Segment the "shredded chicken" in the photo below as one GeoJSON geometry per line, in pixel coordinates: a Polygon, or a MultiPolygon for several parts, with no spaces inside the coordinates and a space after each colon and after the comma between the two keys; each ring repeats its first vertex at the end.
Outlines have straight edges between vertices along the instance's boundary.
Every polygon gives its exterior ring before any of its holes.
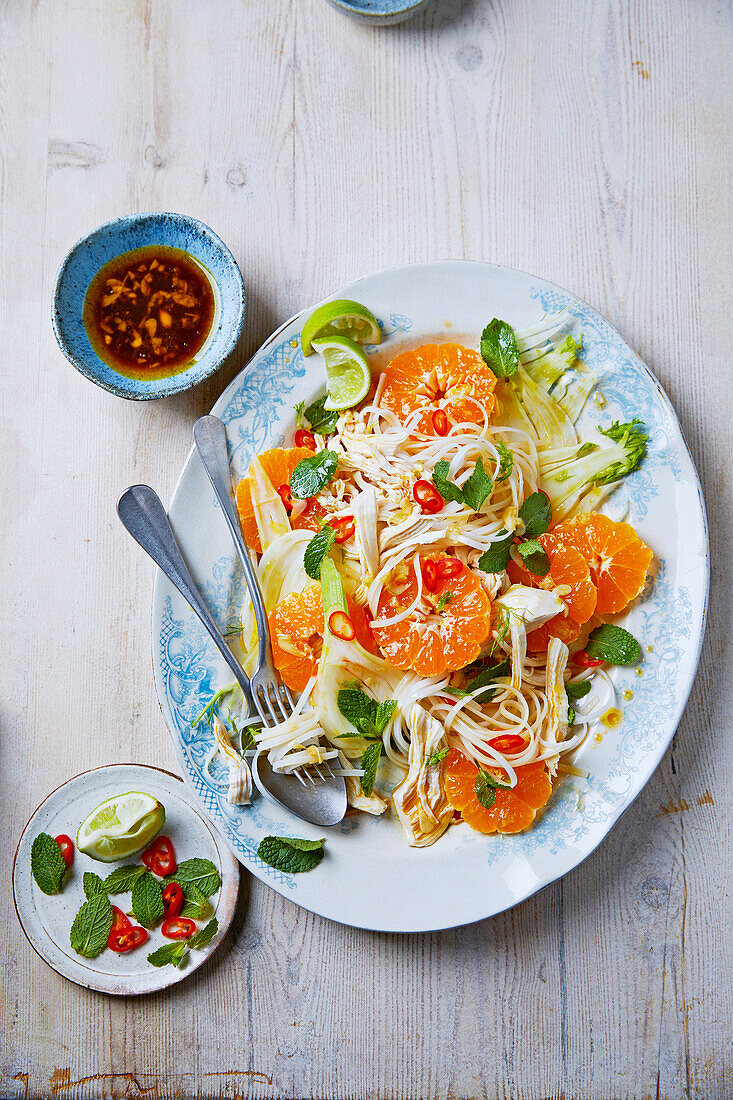
{"type": "Polygon", "coordinates": [[[411,846],[422,847],[432,845],[447,828],[451,820],[453,811],[447,800],[443,786],[442,769],[435,765],[428,765],[427,761],[432,754],[446,746],[446,734],[442,723],[432,716],[419,704],[415,702],[410,709],[408,722],[411,735],[408,772],[404,779],[392,792],[392,802],[411,846]]]}

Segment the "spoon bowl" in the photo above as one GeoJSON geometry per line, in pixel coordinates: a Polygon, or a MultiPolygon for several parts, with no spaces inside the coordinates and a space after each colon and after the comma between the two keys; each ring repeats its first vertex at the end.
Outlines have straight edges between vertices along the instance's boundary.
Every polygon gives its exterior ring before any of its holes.
{"type": "Polygon", "coordinates": [[[258,789],[263,796],[301,818],[319,826],[332,826],[341,821],[346,813],[347,804],[346,785],[343,776],[328,777],[313,786],[296,782],[292,775],[274,772],[265,753],[261,750],[256,753],[252,762],[252,775],[258,789]]]}

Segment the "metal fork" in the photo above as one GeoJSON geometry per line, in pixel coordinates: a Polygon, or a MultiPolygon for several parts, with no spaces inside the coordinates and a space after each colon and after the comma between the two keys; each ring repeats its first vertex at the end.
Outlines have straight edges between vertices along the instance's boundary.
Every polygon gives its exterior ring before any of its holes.
{"type": "MultiPolygon", "coordinates": [[[[265,726],[281,721],[292,714],[294,703],[289,689],[281,684],[272,661],[268,618],[257,578],[242,533],[232,486],[225,425],[217,416],[207,415],[198,419],[194,426],[194,439],[197,450],[223,513],[238,554],[253,605],[258,632],[258,665],[250,680],[254,704],[265,726]],[[274,702],[283,718],[277,715],[274,702]]],[[[310,769],[314,770],[321,780],[325,778],[318,765],[314,763],[292,773],[302,782],[306,781],[314,782],[310,769]]],[[[328,762],[322,762],[329,778],[335,778],[328,762]]]]}
{"type": "MultiPolygon", "coordinates": [[[[200,619],[240,686],[251,715],[253,702],[249,679],[224,639],[202,598],[184,561],[161,501],[153,489],[146,485],[135,485],[124,491],[117,503],[118,516],[130,534],[152,558],[182,595],[200,619]]],[[[297,815],[314,824],[326,826],[333,825],[341,821],[347,808],[346,787],[343,777],[331,775],[317,785],[309,774],[309,785],[297,774],[301,785],[288,783],[290,776],[273,772],[261,750],[255,756],[252,769],[253,777],[261,793],[297,815]]],[[[271,726],[269,712],[264,725],[271,726]]]]}

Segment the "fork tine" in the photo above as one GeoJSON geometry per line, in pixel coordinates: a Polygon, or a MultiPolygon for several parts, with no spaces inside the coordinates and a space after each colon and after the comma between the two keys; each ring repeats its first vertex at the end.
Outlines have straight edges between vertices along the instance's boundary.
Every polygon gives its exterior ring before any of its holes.
{"type": "Polygon", "coordinates": [[[329,777],[330,778],[335,778],[335,775],[331,767],[330,761],[324,761],[324,766],[329,777]]]}
{"type": "Polygon", "coordinates": [[[295,708],[295,703],[292,694],[290,690],[286,685],[282,684],[280,688],[281,693],[284,694],[285,698],[291,709],[291,713],[295,708]]]}
{"type": "Polygon", "coordinates": [[[300,769],[295,769],[291,774],[300,782],[303,787],[306,787],[306,784],[301,774],[300,773],[300,769]]]}
{"type": "Polygon", "coordinates": [[[285,705],[282,698],[280,685],[273,681],[270,685],[275,700],[282,716],[281,721],[287,720],[290,716],[291,712],[285,705]]]}
{"type": "Polygon", "coordinates": [[[273,707],[269,692],[266,686],[262,685],[259,689],[261,691],[273,723],[275,724],[279,724],[281,720],[273,707]]]}
{"type": "Polygon", "coordinates": [[[325,781],[323,774],[320,770],[318,763],[314,762],[311,766],[316,772],[320,778],[322,782],[325,781]]]}

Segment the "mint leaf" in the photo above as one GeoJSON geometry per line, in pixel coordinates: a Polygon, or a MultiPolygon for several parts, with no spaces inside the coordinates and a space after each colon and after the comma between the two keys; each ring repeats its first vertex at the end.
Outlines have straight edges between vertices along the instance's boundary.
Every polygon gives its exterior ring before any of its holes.
{"type": "Polygon", "coordinates": [[[363,793],[367,796],[372,795],[379,763],[383,750],[383,746],[380,739],[380,743],[370,744],[365,751],[361,759],[361,767],[365,770],[360,780],[363,793]]]}
{"type": "Polygon", "coordinates": [[[183,888],[184,883],[195,885],[208,898],[221,887],[221,880],[218,870],[210,860],[202,858],[192,858],[179,864],[175,873],[166,877],[164,882],[175,881],[183,888]]]}
{"type": "Polygon", "coordinates": [[[164,916],[164,907],[162,897],[162,889],[159,881],[149,872],[145,872],[141,877],[136,880],[132,888],[132,911],[139,924],[149,929],[154,927],[164,916]]]}
{"type": "Polygon", "coordinates": [[[260,843],[257,850],[257,855],[262,861],[278,870],[288,874],[302,873],[314,869],[322,860],[324,853],[324,841],[301,841],[295,838],[267,836],[260,843]],[[312,846],[307,848],[301,847],[304,843],[312,846]]]}
{"type": "Polygon", "coordinates": [[[333,479],[338,463],[338,458],[335,452],[329,449],[325,449],[300,461],[294,468],[290,481],[291,496],[301,499],[306,499],[316,495],[333,479]]]}
{"type": "Polygon", "coordinates": [[[378,709],[377,702],[358,687],[341,687],[337,694],[337,704],[340,711],[345,718],[358,728],[357,723],[365,718],[375,725],[378,709]]]}
{"type": "Polygon", "coordinates": [[[374,723],[377,734],[381,736],[394,714],[397,704],[396,700],[386,700],[378,704],[374,723]]]}
{"type": "Polygon", "coordinates": [[[85,895],[89,900],[99,894],[106,894],[104,884],[101,878],[96,873],[86,871],[83,875],[83,888],[85,895]]]}
{"type": "Polygon", "coordinates": [[[583,681],[566,683],[565,688],[566,694],[568,699],[576,700],[584,697],[591,691],[591,683],[589,679],[583,681]]]}
{"type": "Polygon", "coordinates": [[[103,882],[104,889],[107,894],[115,894],[124,893],[130,891],[137,879],[146,873],[146,868],[142,865],[136,864],[134,865],[125,865],[111,872],[103,882]]]}
{"type": "Polygon", "coordinates": [[[327,394],[315,401],[305,408],[304,413],[305,418],[309,421],[311,429],[319,434],[326,435],[334,432],[337,426],[339,413],[332,410],[326,410],[324,406],[328,396],[327,394]]]}
{"type": "Polygon", "coordinates": [[[178,883],[184,895],[184,902],[180,912],[180,917],[190,918],[197,920],[202,920],[207,918],[212,912],[212,907],[207,898],[197,886],[192,883],[185,883],[178,883]]]}
{"type": "Polygon", "coordinates": [[[486,771],[480,769],[476,776],[475,785],[475,790],[478,801],[485,808],[489,809],[494,805],[497,789],[502,789],[506,790],[511,788],[511,784],[497,780],[493,775],[486,771]]]}
{"type": "Polygon", "coordinates": [[[430,755],[426,761],[426,766],[432,766],[442,761],[447,755],[449,751],[449,747],[443,747],[430,755]]]}
{"type": "Polygon", "coordinates": [[[546,532],[551,522],[551,506],[548,497],[542,492],[536,491],[527,498],[519,509],[519,515],[524,524],[523,536],[528,539],[535,539],[540,535],[546,532]]]}
{"type": "MultiPolygon", "coordinates": [[[[471,694],[480,688],[486,687],[499,677],[505,677],[511,675],[511,657],[506,657],[501,661],[481,671],[467,683],[466,691],[471,694]]],[[[492,697],[482,693],[481,702],[488,702],[492,697]]]]}
{"type": "Polygon", "coordinates": [[[148,960],[153,966],[160,967],[170,964],[180,969],[188,957],[190,938],[189,941],[183,942],[166,944],[151,953],[147,956],[148,960]]]}
{"type": "MultiPolygon", "coordinates": [[[[209,944],[218,932],[218,919],[212,918],[205,927],[196,933],[187,940],[187,946],[192,949],[201,949],[209,944]]],[[[319,842],[322,847],[323,841],[319,842]]]]}
{"type": "Polygon", "coordinates": [[[95,958],[106,947],[113,921],[112,907],[106,894],[100,892],[84,903],[75,918],[70,931],[70,942],[73,949],[85,958],[95,958]]]}
{"type": "Polygon", "coordinates": [[[336,530],[326,523],[311,540],[306,547],[304,555],[304,569],[308,576],[315,580],[320,580],[322,561],[335,542],[336,530]]]}
{"type": "Polygon", "coordinates": [[[454,598],[454,594],[450,592],[445,592],[440,598],[436,607],[436,612],[441,613],[449,602],[454,598]]]}
{"type": "Polygon", "coordinates": [[[40,890],[45,894],[50,896],[60,893],[66,869],[60,850],[53,837],[42,831],[33,841],[31,849],[31,871],[34,879],[40,890]]]}
{"type": "Polygon", "coordinates": [[[474,511],[478,512],[493,489],[493,483],[483,465],[483,460],[479,458],[471,474],[463,486],[463,496],[465,504],[474,511]]]}
{"type": "Polygon", "coordinates": [[[604,624],[591,632],[588,643],[585,648],[588,655],[595,659],[600,658],[614,665],[629,665],[641,660],[641,650],[638,642],[629,632],[622,628],[611,624],[604,624]]]}
{"type": "Polygon", "coordinates": [[[444,500],[448,500],[463,503],[464,499],[463,492],[460,487],[448,478],[449,469],[450,465],[449,461],[444,459],[438,462],[434,468],[432,476],[432,480],[433,484],[444,500]]]}
{"type": "Polygon", "coordinates": [[[529,539],[521,542],[518,547],[519,554],[528,570],[536,576],[544,576],[550,571],[550,563],[549,558],[541,544],[533,539],[529,539]]]}
{"type": "Polygon", "coordinates": [[[511,548],[514,542],[514,534],[508,534],[503,538],[493,542],[489,549],[484,552],[479,559],[478,564],[481,570],[488,573],[500,573],[506,571],[511,555],[511,548]]]}
{"type": "Polygon", "coordinates": [[[483,330],[480,343],[480,352],[482,357],[497,378],[501,379],[510,377],[518,371],[519,357],[514,331],[507,322],[494,318],[483,330]]]}
{"type": "Polygon", "coordinates": [[[497,483],[502,482],[509,478],[513,470],[514,460],[513,453],[502,440],[497,440],[495,444],[500,456],[500,465],[496,477],[497,483]]]}

